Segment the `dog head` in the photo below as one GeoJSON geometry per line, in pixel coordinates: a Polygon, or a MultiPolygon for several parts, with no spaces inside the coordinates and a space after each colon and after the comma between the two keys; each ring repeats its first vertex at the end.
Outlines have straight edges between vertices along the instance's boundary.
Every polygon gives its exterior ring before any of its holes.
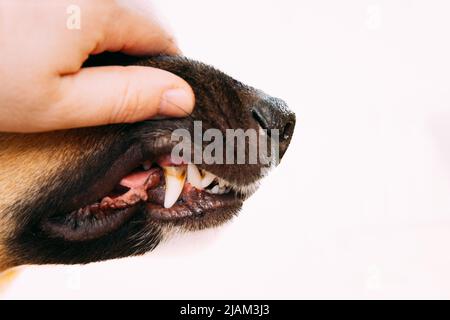
{"type": "Polygon", "coordinates": [[[162,56],[145,59],[138,59],[112,55],[88,62],[86,67],[99,64],[136,64],[164,69],[182,77],[192,86],[196,97],[196,105],[192,114],[184,118],[151,120],[133,124],[125,124],[34,134],[18,134],[0,133],[0,269],[25,264],[61,263],[66,264],[84,263],[141,254],[154,249],[167,233],[175,229],[196,230],[220,225],[234,216],[239,210],[243,202],[256,188],[258,182],[278,159],[262,162],[260,156],[250,161],[255,151],[260,155],[264,146],[272,156],[277,150],[281,159],[289,144],[295,126],[295,117],[282,100],[270,97],[260,91],[244,85],[210,66],[181,57],[162,56]],[[177,159],[174,153],[176,146],[184,148],[177,159]],[[240,130],[244,135],[243,140],[233,134],[240,130]],[[245,159],[244,163],[238,159],[242,154],[245,159]],[[174,139],[174,132],[178,132],[178,139],[174,139]]]}

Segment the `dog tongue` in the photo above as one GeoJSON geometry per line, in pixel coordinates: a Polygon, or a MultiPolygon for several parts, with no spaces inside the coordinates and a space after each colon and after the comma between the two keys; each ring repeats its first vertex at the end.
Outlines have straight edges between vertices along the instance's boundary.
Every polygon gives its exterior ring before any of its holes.
{"type": "Polygon", "coordinates": [[[119,184],[128,188],[133,189],[137,188],[142,187],[147,183],[151,175],[157,174],[159,170],[157,169],[150,169],[152,170],[144,171],[140,171],[134,172],[126,176],[121,180],[119,184]]]}
{"type": "MultiPolygon", "coordinates": [[[[140,187],[144,185],[149,176],[155,173],[156,168],[152,168],[154,169],[143,171],[145,170],[133,172],[126,176],[121,180],[119,184],[123,186],[127,187],[131,189],[140,187]]],[[[173,158],[169,155],[165,155],[160,157],[157,161],[158,164],[163,167],[173,166],[177,166],[183,164],[183,159],[173,158]]]]}
{"type": "Polygon", "coordinates": [[[147,171],[134,172],[125,177],[121,180],[120,185],[130,188],[129,190],[123,194],[114,196],[107,196],[102,199],[100,203],[100,209],[123,209],[132,206],[141,201],[148,201],[148,196],[147,191],[159,185],[161,174],[161,169],[154,168],[147,171]]]}

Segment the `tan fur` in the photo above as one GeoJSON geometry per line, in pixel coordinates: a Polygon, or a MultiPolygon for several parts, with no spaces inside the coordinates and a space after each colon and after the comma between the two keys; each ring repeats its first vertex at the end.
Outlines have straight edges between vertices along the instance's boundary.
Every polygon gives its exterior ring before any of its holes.
{"type": "Polygon", "coordinates": [[[25,135],[23,134],[10,134],[0,133],[0,236],[0,271],[8,266],[7,259],[8,255],[2,244],[5,238],[14,233],[16,228],[13,217],[9,207],[25,198],[31,199],[38,192],[43,183],[48,182],[50,177],[54,176],[60,169],[61,163],[66,163],[70,159],[75,159],[75,155],[79,153],[80,142],[77,143],[77,136],[70,132],[52,132],[54,133],[25,135]]]}
{"type": "Polygon", "coordinates": [[[5,251],[4,246],[0,245],[0,277],[2,273],[2,272],[11,267],[12,267],[11,263],[7,260],[8,255],[6,253],[6,249],[5,251]]]}

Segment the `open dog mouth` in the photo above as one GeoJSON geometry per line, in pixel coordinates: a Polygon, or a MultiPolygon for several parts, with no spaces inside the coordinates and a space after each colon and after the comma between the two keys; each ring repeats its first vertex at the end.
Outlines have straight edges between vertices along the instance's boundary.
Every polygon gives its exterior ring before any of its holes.
{"type": "Polygon", "coordinates": [[[179,223],[187,219],[203,219],[218,212],[234,212],[241,206],[245,196],[238,187],[212,173],[202,169],[191,163],[176,163],[172,161],[170,155],[164,155],[154,161],[148,160],[143,162],[137,167],[121,178],[111,191],[94,202],[84,206],[67,214],[58,214],[47,219],[43,225],[43,229],[51,235],[71,241],[82,241],[95,239],[112,232],[119,228],[139,212],[144,213],[148,219],[160,223],[179,223]]]}

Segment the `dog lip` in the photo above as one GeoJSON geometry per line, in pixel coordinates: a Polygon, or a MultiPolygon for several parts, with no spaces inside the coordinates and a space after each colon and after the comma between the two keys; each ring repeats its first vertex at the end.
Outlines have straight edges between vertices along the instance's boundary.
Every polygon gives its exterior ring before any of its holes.
{"type": "Polygon", "coordinates": [[[146,171],[136,171],[148,174],[145,186],[132,186],[122,194],[103,198],[99,205],[94,205],[95,209],[98,208],[115,212],[114,210],[127,209],[142,206],[147,216],[153,219],[167,221],[179,220],[183,218],[205,216],[210,211],[232,207],[240,206],[244,199],[243,195],[236,192],[232,189],[229,193],[219,194],[212,193],[205,189],[199,189],[195,187],[188,182],[185,183],[177,201],[170,207],[165,207],[166,189],[166,182],[161,168],[154,167],[146,171]]]}
{"type": "Polygon", "coordinates": [[[70,212],[96,202],[99,199],[110,193],[120,180],[124,176],[127,174],[141,163],[143,158],[142,149],[137,145],[132,145],[114,161],[110,167],[100,176],[94,176],[92,179],[82,191],[77,194],[73,194],[67,203],[67,211],[70,212]]]}
{"type": "MultiPolygon", "coordinates": [[[[90,208],[110,193],[119,183],[123,177],[127,175],[142,164],[144,160],[148,161],[155,160],[162,156],[167,150],[171,150],[172,145],[165,143],[162,139],[153,149],[149,144],[141,142],[133,144],[114,160],[109,168],[93,177],[82,192],[75,194],[66,203],[64,212],[60,212],[46,217],[41,223],[42,230],[51,236],[74,242],[94,240],[115,232],[123,227],[139,213],[143,213],[154,222],[168,222],[181,223],[189,219],[200,221],[214,216],[219,211],[222,215],[231,214],[241,207],[243,199],[237,192],[221,195],[208,193],[198,190],[197,199],[199,203],[177,203],[171,208],[167,209],[154,201],[140,201],[132,206],[108,210],[105,218],[91,219],[92,212],[82,210],[90,208]],[[149,151],[150,147],[152,152],[151,157],[149,151]]],[[[97,167],[101,168],[99,163],[97,167]]]]}
{"type": "Polygon", "coordinates": [[[243,200],[233,191],[226,194],[211,194],[203,190],[200,190],[187,183],[184,187],[179,199],[171,208],[163,208],[164,198],[164,186],[160,186],[154,189],[148,190],[149,199],[146,203],[147,214],[153,219],[163,221],[178,221],[189,218],[200,218],[205,217],[214,211],[220,209],[222,210],[230,208],[241,207],[243,200]]]}
{"type": "MultiPolygon", "coordinates": [[[[104,164],[103,157],[99,156],[96,162],[93,162],[92,168],[83,173],[92,175],[84,185],[80,185],[80,190],[69,195],[58,212],[52,212],[42,217],[40,224],[43,231],[53,237],[58,237],[70,241],[82,241],[95,239],[119,229],[136,211],[136,207],[126,208],[112,212],[106,221],[91,228],[87,228],[78,232],[73,227],[69,228],[60,221],[75,214],[85,207],[95,203],[106,195],[110,193],[123,177],[139,165],[143,160],[143,147],[138,143],[131,144],[115,158],[110,166],[102,170],[104,164]]],[[[109,151],[111,154],[115,151],[109,151]]]]}
{"type": "MultiPolygon", "coordinates": [[[[45,220],[42,225],[42,229],[53,237],[58,237],[70,241],[84,241],[93,240],[110,233],[118,229],[135,214],[138,208],[136,205],[125,209],[118,210],[110,215],[100,223],[87,223],[82,220],[75,222],[75,227],[73,224],[63,223],[49,219],[45,220]],[[90,225],[87,227],[82,227],[85,223],[90,225]]],[[[70,214],[76,214],[75,212],[70,214]]]]}
{"type": "Polygon", "coordinates": [[[102,213],[103,218],[96,219],[94,211],[98,209],[99,205],[89,206],[70,213],[70,214],[50,219],[45,220],[42,225],[42,229],[51,236],[74,242],[94,240],[104,236],[121,228],[138,213],[143,213],[154,222],[167,223],[167,222],[182,223],[190,219],[194,219],[198,222],[214,215],[219,210],[230,212],[234,212],[241,207],[243,201],[234,191],[227,194],[210,194],[202,190],[199,190],[187,184],[181,195],[180,199],[172,208],[166,208],[162,207],[164,190],[164,185],[160,185],[156,188],[148,190],[148,194],[152,197],[146,202],[140,201],[128,207],[116,209],[110,209],[106,214],[102,213]]]}

